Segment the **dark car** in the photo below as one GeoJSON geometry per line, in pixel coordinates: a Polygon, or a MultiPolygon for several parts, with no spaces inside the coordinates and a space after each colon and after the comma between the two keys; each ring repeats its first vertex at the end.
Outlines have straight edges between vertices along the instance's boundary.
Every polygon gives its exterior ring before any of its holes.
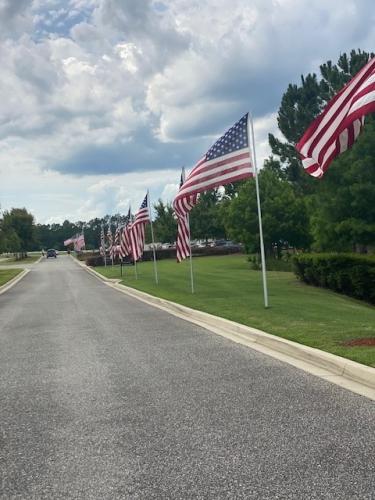
{"type": "Polygon", "coordinates": [[[56,258],[57,257],[57,253],[55,249],[48,249],[46,255],[47,258],[52,257],[56,258]]]}

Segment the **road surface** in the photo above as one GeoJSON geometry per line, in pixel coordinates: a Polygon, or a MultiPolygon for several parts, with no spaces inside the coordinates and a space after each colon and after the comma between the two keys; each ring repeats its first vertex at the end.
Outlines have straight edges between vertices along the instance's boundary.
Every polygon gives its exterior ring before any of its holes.
{"type": "Polygon", "coordinates": [[[299,499],[373,499],[375,494],[374,406],[373,402],[243,346],[239,345],[115,291],[88,274],[66,255],[38,263],[23,280],[0,298],[0,499],[299,499]]]}

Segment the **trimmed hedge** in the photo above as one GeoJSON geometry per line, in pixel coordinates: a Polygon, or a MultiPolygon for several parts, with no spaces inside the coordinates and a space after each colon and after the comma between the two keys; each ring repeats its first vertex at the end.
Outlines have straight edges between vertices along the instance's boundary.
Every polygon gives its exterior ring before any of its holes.
{"type": "MultiPolygon", "coordinates": [[[[229,246],[207,247],[197,248],[199,247],[193,247],[192,252],[194,257],[218,255],[227,255],[236,253],[240,253],[243,251],[241,246],[237,245],[227,245],[229,246]]],[[[81,260],[85,260],[86,265],[93,267],[104,265],[103,257],[97,253],[95,254],[83,254],[78,257],[81,260]]],[[[171,259],[176,259],[176,248],[171,248],[169,249],[160,249],[156,250],[156,260],[171,259]]],[[[142,261],[149,261],[153,260],[153,254],[152,250],[147,250],[143,252],[142,261]]],[[[115,258],[115,263],[119,263],[119,258],[115,258]]],[[[111,261],[107,255],[107,257],[107,263],[111,261]]],[[[129,263],[126,258],[126,263],[129,263]]]]}
{"type": "Polygon", "coordinates": [[[294,257],[294,270],[297,277],[308,284],[323,287],[370,303],[375,304],[375,258],[356,254],[341,254],[328,253],[324,254],[301,254],[294,257]]]}

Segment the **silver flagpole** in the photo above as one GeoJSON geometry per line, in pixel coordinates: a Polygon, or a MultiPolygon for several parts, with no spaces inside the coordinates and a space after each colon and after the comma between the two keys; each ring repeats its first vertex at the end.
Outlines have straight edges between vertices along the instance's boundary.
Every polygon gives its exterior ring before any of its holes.
{"type": "Polygon", "coordinates": [[[105,268],[107,265],[106,256],[106,252],[105,235],[105,226],[106,225],[102,224],[102,231],[104,238],[102,242],[103,246],[103,248],[102,250],[104,254],[104,260],[105,268]]]}
{"type": "Polygon", "coordinates": [[[110,252],[110,256],[111,258],[112,268],[114,265],[113,252],[114,240],[111,227],[111,222],[109,222],[110,231],[111,235],[112,242],[110,252]]]}
{"type": "Polygon", "coordinates": [[[149,193],[149,190],[147,190],[147,194],[148,208],[150,221],[151,229],[152,244],[153,250],[153,257],[154,269],[155,281],[158,286],[159,281],[158,280],[158,275],[156,259],[156,254],[154,236],[152,219],[151,210],[151,205],[149,193]]]}
{"type": "Polygon", "coordinates": [[[192,255],[191,242],[190,222],[190,217],[188,213],[187,217],[187,221],[189,233],[189,249],[190,257],[189,255],[190,265],[190,269],[191,287],[191,293],[194,294],[194,284],[193,265],[192,255]]]}
{"type": "Polygon", "coordinates": [[[257,203],[258,213],[259,226],[260,244],[261,255],[262,273],[263,284],[264,298],[264,302],[265,308],[269,308],[268,299],[268,295],[266,275],[266,267],[264,245],[261,213],[260,198],[259,190],[258,175],[255,146],[254,131],[252,116],[249,111],[248,116],[248,134],[249,146],[252,145],[252,151],[256,188],[257,203]],[[251,142],[250,139],[250,129],[251,131],[251,142]]]}

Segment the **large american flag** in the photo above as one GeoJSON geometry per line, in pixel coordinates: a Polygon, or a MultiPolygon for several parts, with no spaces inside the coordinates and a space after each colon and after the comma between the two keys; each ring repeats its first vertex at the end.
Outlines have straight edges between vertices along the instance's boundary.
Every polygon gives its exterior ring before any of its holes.
{"type": "Polygon", "coordinates": [[[131,251],[133,258],[135,262],[141,258],[144,249],[145,237],[145,225],[150,222],[149,210],[148,199],[148,195],[147,193],[138,211],[135,216],[134,222],[131,224],[130,231],[130,235],[131,251]]]}
{"type": "Polygon", "coordinates": [[[205,191],[253,176],[253,172],[250,151],[248,128],[249,124],[249,117],[247,112],[243,117],[222,136],[214,144],[198,162],[181,185],[173,203],[174,209],[178,219],[178,235],[176,249],[178,262],[190,255],[190,237],[188,225],[188,214],[198,201],[198,194],[205,191]]]}
{"type": "Polygon", "coordinates": [[[344,152],[351,147],[357,138],[364,124],[365,115],[375,111],[375,58],[372,58],[343,88],[328,104],[322,113],[312,123],[296,146],[297,151],[301,154],[303,166],[308,173],[315,177],[322,177],[335,157],[344,152]]]}
{"type": "Polygon", "coordinates": [[[123,259],[131,254],[130,232],[131,222],[132,217],[131,216],[131,209],[129,208],[128,214],[126,217],[125,221],[125,225],[122,230],[121,232],[120,243],[120,257],[123,259]]]}
{"type": "Polygon", "coordinates": [[[187,214],[197,202],[197,198],[191,198],[199,193],[249,177],[253,175],[248,138],[248,112],[217,141],[214,144],[192,170],[180,188],[174,200],[173,205],[177,216],[187,214]]]}

